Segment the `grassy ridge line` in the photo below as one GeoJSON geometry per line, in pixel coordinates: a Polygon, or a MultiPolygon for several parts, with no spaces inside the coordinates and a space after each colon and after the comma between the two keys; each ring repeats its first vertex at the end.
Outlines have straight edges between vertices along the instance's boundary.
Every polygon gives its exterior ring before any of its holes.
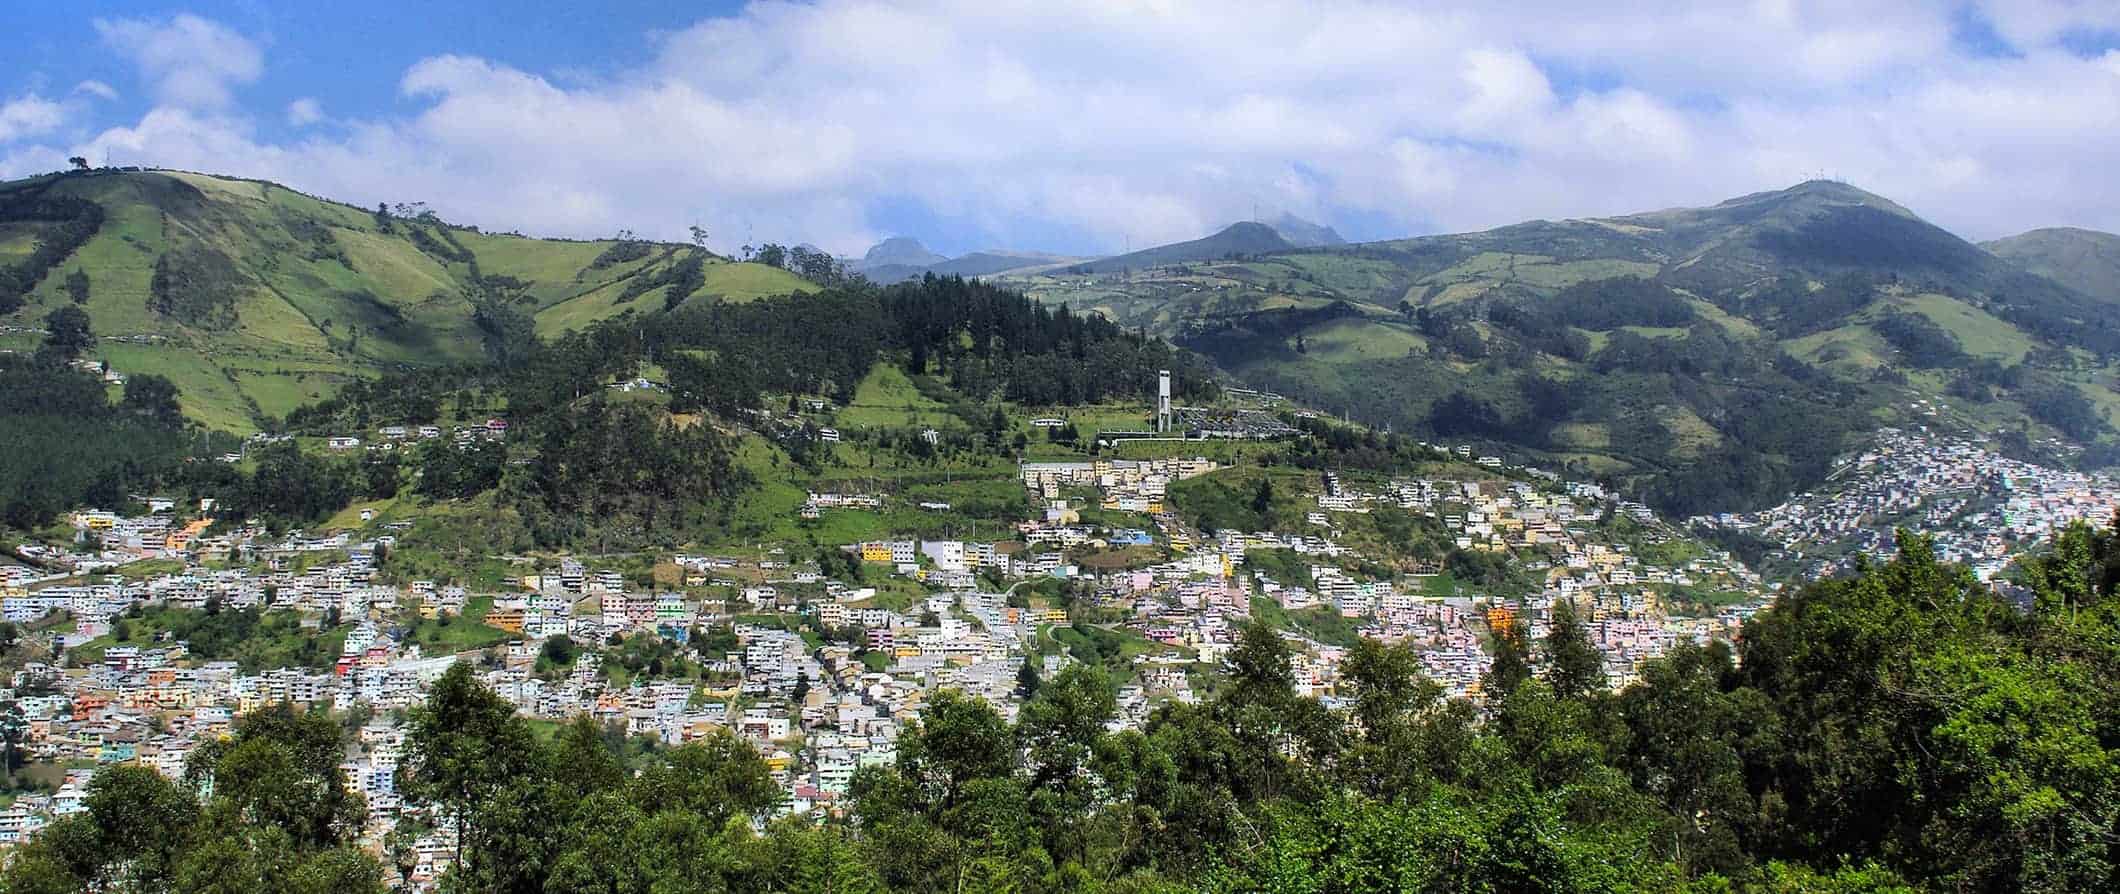
{"type": "MultiPolygon", "coordinates": [[[[0,185],[0,200],[39,192],[89,199],[105,208],[105,223],[93,238],[43,277],[8,324],[32,325],[69,300],[64,277],[78,268],[92,281],[86,309],[102,342],[94,353],[122,373],[166,375],[179,386],[186,414],[211,427],[247,433],[268,417],[328,395],[349,378],[397,367],[477,359],[481,344],[465,294],[474,273],[525,280],[538,332],[545,335],[578,328],[626,311],[661,307],[659,289],[621,306],[595,300],[618,282],[665,264],[675,242],[643,259],[593,269],[591,262],[618,243],[613,240],[546,239],[480,232],[433,222],[391,220],[385,233],[374,210],[305,194],[269,182],[178,171],[143,172],[51,175],[0,185]],[[209,250],[226,255],[247,282],[229,287],[237,323],[228,329],[190,327],[148,309],[156,260],[173,251],[209,250]],[[442,234],[433,241],[463,246],[477,264],[441,259],[414,242],[413,229],[442,234]],[[124,344],[110,336],[150,336],[160,341],[124,344]]],[[[752,263],[720,262],[708,266],[706,282],[685,300],[747,300],[811,288],[793,273],[752,263]]],[[[38,224],[0,225],[0,261],[25,256],[38,237],[38,224]]]]}

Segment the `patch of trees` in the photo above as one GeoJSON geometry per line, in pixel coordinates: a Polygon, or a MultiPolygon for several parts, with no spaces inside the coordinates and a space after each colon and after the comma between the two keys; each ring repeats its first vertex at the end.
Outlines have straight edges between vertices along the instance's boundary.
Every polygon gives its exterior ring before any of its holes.
{"type": "Polygon", "coordinates": [[[1924,315],[1902,311],[1894,311],[1886,314],[1871,324],[1873,329],[1899,352],[1909,364],[1922,368],[1960,368],[1970,360],[1954,335],[1924,315]]]}
{"type": "Polygon", "coordinates": [[[16,191],[0,199],[0,223],[42,223],[35,247],[28,258],[11,265],[0,265],[0,315],[12,313],[26,303],[28,294],[44,277],[96,234],[105,218],[100,204],[83,199],[68,197],[46,197],[41,189],[16,191]]]}
{"type": "Polygon", "coordinates": [[[1879,297],[1875,284],[1870,277],[1857,273],[1848,273],[1826,279],[1815,292],[1805,277],[1780,277],[1750,295],[1735,302],[1734,309],[1752,318],[1763,320],[1779,339],[1796,338],[1842,325],[1849,316],[1869,306],[1879,297]]]}
{"type": "Polygon", "coordinates": [[[46,333],[40,352],[47,359],[63,363],[74,359],[94,345],[95,341],[88,314],[76,305],[65,305],[51,311],[44,320],[46,333]]]}
{"type": "Polygon", "coordinates": [[[230,257],[211,247],[197,246],[184,249],[172,249],[162,254],[154,266],[147,309],[188,326],[211,329],[232,329],[237,321],[235,305],[238,289],[244,285],[245,278],[230,257]]]}
{"type": "Polygon", "coordinates": [[[310,216],[283,210],[278,217],[282,225],[302,249],[306,257],[313,261],[336,261],[350,269],[351,265],[343,249],[332,234],[329,226],[310,216]]]}
{"type": "Polygon", "coordinates": [[[223,513],[264,519],[278,524],[297,525],[324,520],[357,499],[381,499],[397,494],[401,472],[395,456],[330,457],[304,452],[292,439],[263,445],[251,451],[256,469],[247,475],[229,469],[216,480],[205,480],[203,469],[193,483],[217,494],[223,513]]]}
{"type": "Polygon", "coordinates": [[[734,465],[731,441],[707,424],[682,426],[669,420],[661,410],[636,404],[609,404],[599,396],[536,420],[529,433],[535,452],[523,469],[522,480],[508,494],[537,541],[549,545],[594,541],[604,548],[667,541],[714,523],[733,498],[752,482],[748,474],[734,465]]]}
{"type": "Polygon", "coordinates": [[[678,256],[673,249],[671,262],[653,273],[641,273],[629,278],[613,303],[618,304],[628,303],[640,295],[658,288],[668,287],[664,297],[664,309],[675,308],[705,283],[704,266],[707,254],[701,249],[691,249],[678,256]]]}
{"type": "Polygon", "coordinates": [[[841,261],[827,252],[805,245],[790,247],[769,243],[760,247],[753,259],[760,263],[786,270],[814,283],[829,287],[851,286],[866,281],[858,274],[850,274],[841,261]]]}
{"type": "Polygon", "coordinates": [[[1590,339],[1578,331],[1559,314],[1542,312],[1513,303],[1499,302],[1488,307],[1488,319],[1491,324],[1514,333],[1523,341],[1525,347],[1568,360],[1581,360],[1589,355],[1591,347],[1590,339]]]}
{"type": "Polygon", "coordinates": [[[1271,357],[1293,358],[1298,352],[1305,331],[1337,320],[1361,317],[1361,312],[1345,301],[1336,301],[1320,307],[1276,308],[1239,314],[1228,317],[1189,321],[1185,332],[1175,339],[1177,344],[1210,357],[1227,367],[1271,357]]]}
{"type": "Polygon", "coordinates": [[[468,499],[499,485],[505,466],[507,454],[505,446],[498,442],[480,441],[461,446],[443,441],[434,441],[423,447],[419,454],[417,491],[439,499],[468,499]]]}
{"type": "MultiPolygon", "coordinates": [[[[719,523],[728,500],[751,483],[731,462],[729,444],[712,423],[678,426],[656,408],[604,401],[605,385],[651,359],[668,369],[672,412],[705,411],[748,423],[764,392],[826,395],[843,404],[878,360],[903,358],[923,383],[933,370],[972,398],[952,403],[992,453],[1008,446],[991,422],[993,397],[1035,404],[1091,402],[1117,397],[1147,399],[1154,392],[1156,369],[1173,369],[1181,398],[1214,395],[1212,372],[1197,358],[1105,320],[1046,308],[1017,293],[958,278],[926,278],[881,289],[863,284],[742,303],[713,302],[607,321],[547,342],[532,337],[525,317],[489,366],[401,372],[350,384],[333,398],[289,414],[288,427],[320,434],[435,418],[443,400],[471,393],[501,397],[511,422],[511,444],[520,445],[521,472],[496,468],[498,454],[423,458],[421,488],[464,498],[496,487],[540,544],[559,544],[590,537],[612,544],[645,544],[719,523]]],[[[382,481],[334,469],[328,461],[280,457],[291,479],[310,472],[324,477],[308,498],[274,485],[234,505],[291,519],[312,517],[331,502],[380,488],[382,481]]],[[[826,447],[808,433],[789,443],[799,462],[820,462],[826,447]]],[[[485,301],[478,312],[521,315],[504,301],[485,301]]],[[[953,432],[945,448],[978,446],[953,432]]]]}
{"type": "Polygon", "coordinates": [[[1626,326],[1676,328],[1690,325],[1697,317],[1696,308],[1681,295],[1659,282],[1639,277],[1619,277],[1578,283],[1565,288],[1550,299],[1535,305],[1531,310],[1536,314],[1562,324],[1590,330],[1608,330],[1626,326]]]}
{"type": "Polygon", "coordinates": [[[360,378],[346,383],[331,397],[290,410],[283,423],[288,430],[316,435],[327,435],[368,429],[372,426],[391,423],[427,424],[438,420],[444,400],[471,392],[498,388],[502,377],[498,369],[482,365],[460,365],[395,371],[373,378],[360,378]]]}
{"type": "Polygon", "coordinates": [[[383,894],[384,867],[357,843],[366,808],[338,765],[343,754],[339,724],[322,712],[298,713],[283,703],[241,717],[229,738],[204,744],[188,758],[183,778],[174,781],[139,763],[112,765],[97,771],[87,790],[83,812],[56,820],[16,853],[0,877],[0,886],[11,892],[126,891],[148,892],[285,891],[294,894],[383,894]]]}
{"type": "Polygon", "coordinates": [[[175,410],[173,387],[162,377],[142,374],[129,380],[120,401],[112,404],[100,379],[48,359],[0,355],[0,458],[0,522],[19,528],[34,528],[81,504],[109,507],[125,506],[133,492],[152,488],[178,475],[187,446],[193,444],[175,410]]]}
{"type": "Polygon", "coordinates": [[[1615,331],[1609,336],[1604,347],[1589,359],[1599,373],[1626,372],[1666,374],[1691,377],[1710,376],[1733,378],[1759,373],[1766,365],[1753,345],[1733,339],[1722,327],[1702,321],[1690,328],[1684,337],[1646,336],[1628,331],[1615,331]]]}
{"type": "Polygon", "coordinates": [[[1428,427],[1440,437],[1459,438],[1495,437],[1504,433],[1503,416],[1492,403],[1461,390],[1453,392],[1432,406],[1428,416],[1428,427]]]}
{"type": "Polygon", "coordinates": [[[621,231],[614,243],[606,248],[590,261],[588,269],[597,270],[645,258],[654,251],[652,243],[636,238],[628,231],[621,231]]]}
{"type": "Polygon", "coordinates": [[[2034,419],[2058,430],[2068,437],[2082,441],[2092,440],[2105,431],[2108,426],[2097,408],[2073,386],[2063,382],[2050,382],[2021,393],[2016,397],[2034,419]]]}

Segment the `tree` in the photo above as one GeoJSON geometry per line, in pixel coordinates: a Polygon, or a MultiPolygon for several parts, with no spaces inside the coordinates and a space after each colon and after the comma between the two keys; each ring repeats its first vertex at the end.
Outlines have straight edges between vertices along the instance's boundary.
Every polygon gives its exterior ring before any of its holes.
{"type": "Polygon", "coordinates": [[[410,799],[446,808],[460,841],[455,870],[475,869],[485,847],[503,830],[482,826],[474,820],[496,803],[509,782],[530,776],[536,754],[530,731],[508,703],[473,678],[468,663],[454,662],[431,687],[427,703],[411,712],[405,752],[397,771],[401,791],[410,799]]]}
{"type": "Polygon", "coordinates": [[[70,156],[68,161],[73,170],[84,171],[89,168],[89,162],[84,156],[70,156]]]}
{"type": "Polygon", "coordinates": [[[1262,474],[1250,502],[1251,511],[1260,517],[1260,524],[1265,525],[1270,523],[1269,517],[1274,497],[1274,492],[1270,475],[1262,474]]]}
{"type": "Polygon", "coordinates": [[[1037,688],[1037,694],[1023,703],[1016,733],[1024,748],[1033,790],[1082,782],[1079,778],[1107,724],[1116,716],[1117,704],[1109,676],[1099,667],[1076,663],[1059,672],[1050,683],[1037,688]]]}
{"type": "Polygon", "coordinates": [[[88,314],[76,305],[65,305],[54,310],[45,317],[46,336],[42,347],[45,352],[61,361],[72,361],[95,343],[88,314]]]}
{"type": "Polygon", "coordinates": [[[675,810],[697,814],[711,827],[718,827],[731,818],[758,819],[780,801],[780,788],[754,746],[723,729],[712,735],[665,753],[661,761],[644,770],[632,785],[632,800],[647,814],[675,810]]]}
{"type": "Polygon", "coordinates": [[[1549,620],[1549,629],[1543,644],[1546,664],[1546,679],[1558,696],[1565,698],[1581,698],[1604,691],[1606,683],[1602,654],[1592,642],[1572,603],[1566,599],[1555,599],[1549,620]]]}
{"type": "Polygon", "coordinates": [[[241,717],[230,739],[203,744],[188,760],[187,777],[212,783],[211,814],[249,826],[278,829],[294,847],[305,850],[325,849],[352,841],[367,816],[362,798],[352,790],[341,767],[340,729],[327,714],[319,711],[297,712],[284,701],[241,717]]]}
{"type": "Polygon", "coordinates": [[[184,835],[199,815],[199,806],[189,793],[145,766],[122,765],[102,770],[91,780],[84,803],[98,833],[100,859],[115,878],[134,884],[164,877],[171,871],[182,848],[184,835]]]}
{"type": "Polygon", "coordinates": [[[1494,654],[1489,668],[1482,680],[1482,692],[1491,704],[1506,699],[1524,682],[1532,677],[1528,647],[1521,629],[1512,622],[1493,632],[1491,640],[1494,654]]]}
{"type": "Polygon", "coordinates": [[[696,224],[692,224],[688,229],[690,241],[695,246],[701,249],[705,249],[708,239],[708,233],[705,228],[696,224]]]}
{"type": "Polygon", "coordinates": [[[127,378],[119,405],[121,409],[163,424],[175,425],[182,423],[182,412],[176,387],[167,377],[154,374],[136,374],[127,378]]]}
{"type": "Polygon", "coordinates": [[[1041,685],[1041,676],[1037,665],[1034,660],[1036,652],[1027,652],[1017,674],[1016,694],[1021,698],[1026,700],[1036,695],[1041,685]]]}
{"type": "Polygon", "coordinates": [[[1009,776],[1014,762],[1014,735],[1007,724],[988,702],[953,689],[940,690],[922,713],[920,727],[903,738],[899,751],[898,768],[922,793],[923,801],[945,809],[956,805],[974,781],[1009,776]]]}
{"type": "Polygon", "coordinates": [[[89,276],[85,271],[77,267],[68,274],[64,282],[64,287],[73,303],[78,304],[85,304],[91,296],[91,285],[89,276]]]}

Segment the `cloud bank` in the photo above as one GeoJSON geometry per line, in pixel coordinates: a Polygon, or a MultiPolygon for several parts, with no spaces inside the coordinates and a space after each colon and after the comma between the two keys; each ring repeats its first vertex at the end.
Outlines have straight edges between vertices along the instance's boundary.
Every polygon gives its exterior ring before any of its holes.
{"type": "Polygon", "coordinates": [[[196,16],[94,23],[107,48],[131,62],[156,107],[119,127],[88,122],[89,110],[27,95],[0,105],[0,174],[16,175],[107,148],[141,162],[267,177],[356,202],[421,200],[462,222],[551,234],[602,235],[623,227],[674,238],[698,221],[727,249],[752,236],[856,252],[900,223],[892,215],[909,207],[952,231],[944,241],[1091,252],[1195,237],[1259,208],[1404,234],[1475,229],[1531,218],[1611,214],[1716,200],[1825,174],[1876,190],[1973,239],[2056,223],[2119,230],[2120,50],[2086,51],[2087,38],[2120,32],[2120,4],[2068,2],[1643,2],[1586,16],[1577,4],[1253,2],[817,2],[761,2],[651,39],[650,51],[587,84],[463,55],[413,61],[395,87],[412,112],[375,118],[339,117],[291,138],[263,138],[257,122],[279,116],[301,126],[325,120],[315,103],[250,112],[240,95],[268,66],[263,42],[196,16]]]}

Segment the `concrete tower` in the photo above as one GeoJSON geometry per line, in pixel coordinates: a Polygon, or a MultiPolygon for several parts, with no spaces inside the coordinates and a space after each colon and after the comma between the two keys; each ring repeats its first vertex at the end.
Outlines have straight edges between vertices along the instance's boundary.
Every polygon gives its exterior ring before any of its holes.
{"type": "Polygon", "coordinates": [[[1172,422],[1171,391],[1171,378],[1169,370],[1159,370],[1158,400],[1157,415],[1157,432],[1166,433],[1170,430],[1172,422]]]}

